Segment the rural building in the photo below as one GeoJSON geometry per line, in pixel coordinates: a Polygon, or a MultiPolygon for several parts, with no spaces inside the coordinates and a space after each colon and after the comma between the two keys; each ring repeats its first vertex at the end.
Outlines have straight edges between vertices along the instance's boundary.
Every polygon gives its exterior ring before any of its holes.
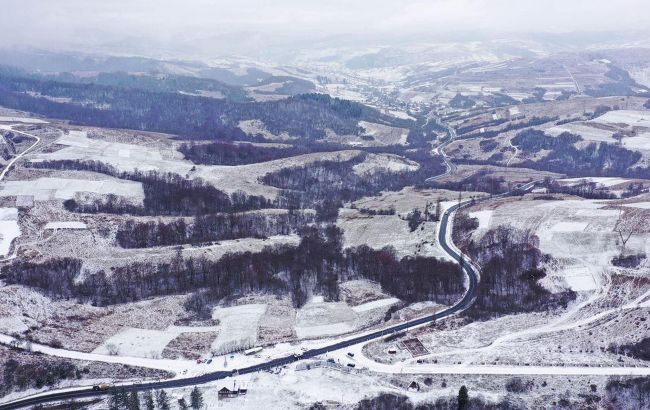
{"type": "Polygon", "coordinates": [[[247,388],[233,388],[232,390],[227,388],[228,387],[222,387],[218,392],[218,399],[232,398],[244,395],[248,394],[247,393],[247,388]]]}

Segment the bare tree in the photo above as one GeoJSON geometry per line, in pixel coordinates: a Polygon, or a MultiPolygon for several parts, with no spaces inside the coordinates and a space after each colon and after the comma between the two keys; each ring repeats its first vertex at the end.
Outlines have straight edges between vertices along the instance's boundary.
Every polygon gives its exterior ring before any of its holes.
{"type": "Polygon", "coordinates": [[[620,240],[621,240],[623,251],[627,243],[633,234],[638,233],[638,227],[634,224],[626,224],[623,215],[624,213],[622,208],[619,208],[619,215],[616,223],[614,229],[614,231],[619,233],[620,240]]]}

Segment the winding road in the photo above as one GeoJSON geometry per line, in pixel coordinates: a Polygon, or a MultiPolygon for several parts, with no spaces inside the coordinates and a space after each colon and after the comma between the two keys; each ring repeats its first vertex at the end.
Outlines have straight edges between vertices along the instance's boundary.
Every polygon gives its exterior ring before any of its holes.
{"type": "Polygon", "coordinates": [[[10,160],[0,174],[0,181],[2,181],[15,162],[21,158],[30,151],[38,145],[41,141],[40,137],[35,135],[15,130],[10,127],[0,127],[2,129],[15,133],[27,136],[35,139],[36,140],[32,145],[22,152],[10,160]]]}
{"type": "MultiPolygon", "coordinates": [[[[15,130],[9,126],[0,126],[0,129],[6,130],[15,133],[27,136],[35,139],[35,142],[24,151],[17,155],[8,162],[0,174],[0,182],[4,179],[9,170],[11,169],[15,162],[22,158],[25,155],[32,150],[41,142],[41,138],[35,135],[20,131],[15,130]]],[[[0,262],[4,262],[15,258],[17,254],[18,247],[14,246],[11,254],[1,259],[0,258],[0,262]]]]}
{"type": "MultiPolygon", "coordinates": [[[[438,240],[443,250],[454,260],[458,262],[468,279],[466,292],[461,300],[451,307],[433,314],[341,341],[320,348],[304,351],[299,358],[292,355],[281,357],[251,366],[231,371],[218,371],[198,376],[160,381],[119,385],[127,391],[137,391],[155,389],[187,387],[223,379],[236,375],[248,374],[281,366],[300,360],[315,358],[326,353],[384,337],[388,335],[430,323],[456,314],[468,308],[474,300],[479,277],[479,273],[472,263],[463,258],[451,241],[450,224],[456,211],[461,208],[473,204],[473,199],[453,205],[448,208],[441,217],[438,232],[438,240]]],[[[53,392],[48,392],[0,404],[0,410],[16,409],[53,402],[94,397],[109,394],[110,391],[94,391],[89,387],[53,392]]],[[[434,180],[455,172],[456,167],[447,157],[442,148],[454,139],[455,133],[452,127],[447,127],[449,131],[449,138],[441,145],[437,149],[447,165],[447,171],[443,174],[427,179],[434,180]]],[[[519,188],[527,190],[532,188],[536,183],[532,182],[519,188]]]]}
{"type": "MultiPolygon", "coordinates": [[[[453,315],[466,309],[470,306],[474,298],[478,281],[478,273],[473,266],[465,261],[457,251],[453,249],[453,245],[448,244],[448,227],[455,211],[471,202],[469,201],[451,207],[442,215],[438,237],[442,247],[450,256],[461,264],[469,279],[467,291],[462,299],[452,307],[442,311],[367,334],[342,341],[320,348],[305,351],[299,359],[292,355],[279,358],[252,366],[240,369],[235,373],[241,375],[266,370],[291,363],[297,360],[311,359],[326,353],[387,336],[391,334],[426,324],[453,315]]],[[[6,403],[0,405],[0,409],[17,409],[51,402],[92,397],[108,394],[107,391],[94,391],[89,388],[76,390],[46,393],[6,403]]],[[[218,380],[232,376],[234,371],[229,372],[219,371],[199,376],[172,380],[119,386],[127,391],[140,390],[186,387],[218,380]]]]}

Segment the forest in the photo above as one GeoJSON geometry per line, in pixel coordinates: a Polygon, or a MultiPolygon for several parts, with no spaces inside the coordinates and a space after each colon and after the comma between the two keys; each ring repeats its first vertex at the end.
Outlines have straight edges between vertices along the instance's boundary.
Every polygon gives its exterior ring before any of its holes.
{"type": "Polygon", "coordinates": [[[98,305],[132,302],[153,296],[201,291],[213,303],[223,298],[258,292],[290,296],[296,307],[303,306],[310,294],[321,294],[328,300],[339,300],[338,285],[341,281],[364,278],[378,282],[385,291],[407,302],[428,301],[451,303],[461,296],[464,288],[463,275],[457,264],[430,257],[406,257],[399,259],[392,248],[374,250],[365,246],[343,250],[342,231],[334,226],[310,227],[300,230],[301,240],[298,246],[278,245],[264,248],[261,252],[230,253],[215,261],[200,257],[185,257],[179,248],[169,262],[137,263],[115,268],[109,275],[104,272],[85,272],[82,282],[78,280],[81,269],[81,260],[67,258],[52,258],[37,262],[19,260],[3,267],[2,275],[7,284],[20,284],[40,289],[45,293],[55,298],[73,298],[98,305]]]}
{"type": "Polygon", "coordinates": [[[36,76],[20,76],[9,70],[0,70],[0,105],[11,108],[33,112],[52,118],[66,119],[76,124],[161,132],[185,136],[189,138],[243,140],[250,139],[237,127],[241,120],[261,120],[269,131],[275,134],[287,133],[292,136],[310,139],[322,139],[325,135],[325,128],[341,134],[359,134],[358,122],[362,120],[409,128],[414,122],[388,116],[361,104],[320,94],[303,94],[276,101],[256,102],[236,102],[173,92],[128,87],[122,82],[119,86],[90,83],[85,84],[47,79],[36,76]],[[53,98],[70,98],[70,102],[54,102],[53,98]]]}
{"type": "Polygon", "coordinates": [[[144,248],[158,246],[167,246],[183,244],[191,244],[196,245],[216,241],[250,237],[259,238],[264,238],[275,235],[286,235],[297,232],[300,227],[313,223],[314,219],[314,213],[294,210],[290,210],[285,213],[240,213],[196,215],[189,224],[183,218],[167,223],[160,221],[139,222],[135,220],[129,220],[119,225],[116,235],[116,241],[122,248],[144,248]]]}
{"type": "Polygon", "coordinates": [[[303,146],[265,147],[244,143],[234,143],[226,141],[215,141],[206,143],[181,144],[178,149],[186,158],[196,164],[215,165],[243,165],[269,161],[308,153],[312,151],[303,146]]]}
{"type": "Polygon", "coordinates": [[[618,197],[605,187],[599,186],[599,184],[595,182],[587,180],[583,180],[573,185],[562,185],[556,180],[549,178],[547,178],[543,181],[542,186],[546,187],[548,193],[557,193],[580,196],[580,197],[588,199],[615,199],[618,197]]]}
{"type": "Polygon", "coordinates": [[[110,195],[89,203],[80,203],[73,199],[64,201],[64,207],[71,212],[92,213],[106,213],[140,215],[157,215],[188,216],[224,212],[237,212],[269,208],[274,205],[269,200],[261,196],[250,196],[242,192],[236,192],[230,195],[199,179],[187,179],[177,174],[152,171],[144,172],[136,170],[132,172],[122,172],[107,164],[97,161],[63,160],[30,163],[32,167],[65,170],[83,170],[107,174],[118,178],[141,182],[145,195],[142,206],[134,204],[126,198],[110,195]]]}
{"type": "Polygon", "coordinates": [[[435,181],[429,185],[436,188],[445,189],[463,192],[485,192],[491,194],[497,194],[507,192],[511,189],[509,185],[503,176],[493,176],[489,170],[481,170],[474,174],[460,180],[456,181],[441,182],[435,181]]]}
{"type": "MultiPolygon", "coordinates": [[[[470,317],[483,319],[504,314],[537,311],[563,307],[577,297],[574,291],[551,293],[537,282],[546,276],[542,265],[551,257],[539,251],[539,239],[531,233],[508,226],[500,226],[487,232],[479,241],[467,240],[468,236],[464,234],[464,241],[460,243],[464,252],[481,267],[481,280],[478,286],[476,301],[466,313],[470,317]]],[[[457,226],[461,230],[473,227],[472,225],[457,226]]]]}
{"type": "Polygon", "coordinates": [[[410,185],[423,185],[426,178],[440,174],[445,171],[445,167],[440,157],[431,155],[425,150],[405,153],[406,157],[421,164],[417,171],[396,172],[382,171],[361,175],[355,174],[353,166],[364,161],[366,153],[347,161],[319,161],[303,166],[287,168],[271,173],[266,174],[262,179],[263,183],[282,189],[279,200],[280,206],[284,208],[311,208],[317,210],[319,220],[326,221],[334,220],[338,214],[338,209],[346,202],[353,201],[365,196],[377,195],[382,191],[394,191],[410,185]]]}
{"type": "MultiPolygon", "coordinates": [[[[484,125],[480,124],[463,128],[459,128],[458,133],[461,139],[476,138],[478,137],[483,138],[492,138],[502,133],[518,129],[530,127],[557,120],[557,117],[540,117],[534,116],[527,120],[516,122],[510,122],[504,127],[497,130],[490,130],[482,132],[476,132],[472,133],[470,132],[485,127],[484,125]]],[[[486,124],[493,123],[491,121],[486,124]]],[[[499,123],[497,120],[495,123],[499,123]]]]}

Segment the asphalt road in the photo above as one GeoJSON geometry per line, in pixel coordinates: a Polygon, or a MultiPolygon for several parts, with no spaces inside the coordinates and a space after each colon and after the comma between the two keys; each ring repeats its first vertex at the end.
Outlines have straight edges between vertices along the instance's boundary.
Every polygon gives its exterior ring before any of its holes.
{"type": "MultiPolygon", "coordinates": [[[[478,281],[478,272],[450,247],[446,240],[446,233],[453,214],[458,208],[470,204],[468,202],[451,206],[441,217],[438,239],[443,249],[454,259],[462,264],[462,268],[469,278],[469,284],[466,294],[458,303],[451,307],[435,314],[419,318],[367,334],[333,344],[322,348],[305,351],[299,359],[292,355],[272,360],[267,362],[237,370],[237,374],[246,374],[273,368],[301,360],[313,358],[328,352],[377,339],[443,318],[447,317],[467,309],[471,304],[474,298],[478,281]]],[[[63,392],[55,392],[34,397],[29,397],[0,405],[0,410],[16,409],[58,401],[88,398],[109,394],[110,390],[97,392],[89,389],[63,392]]],[[[233,376],[234,371],[228,372],[221,371],[206,374],[201,376],[164,381],[119,386],[128,391],[184,387],[196,385],[227,378],[233,376]]]]}
{"type": "MultiPolygon", "coordinates": [[[[452,307],[434,314],[409,321],[367,334],[332,344],[326,347],[305,351],[299,359],[291,355],[237,370],[236,374],[247,374],[274,368],[300,360],[314,358],[323,354],[380,338],[453,315],[467,309],[472,303],[475,297],[479,274],[474,267],[458,254],[447,242],[446,236],[455,211],[461,207],[468,205],[472,202],[468,201],[453,206],[446,210],[441,219],[438,240],[442,248],[448,255],[459,263],[469,279],[467,291],[462,299],[452,307]]],[[[82,390],[55,392],[25,398],[0,405],[0,410],[16,409],[54,402],[96,397],[109,394],[111,391],[94,391],[90,388],[82,390]]],[[[127,391],[187,387],[227,378],[233,376],[234,371],[228,372],[220,371],[199,376],[165,381],[159,381],[119,386],[127,391]]],[[[454,172],[455,166],[449,161],[442,151],[440,152],[448,166],[447,172],[435,178],[454,172]]],[[[454,135],[452,128],[449,140],[440,147],[442,148],[452,140],[454,135]]]]}

